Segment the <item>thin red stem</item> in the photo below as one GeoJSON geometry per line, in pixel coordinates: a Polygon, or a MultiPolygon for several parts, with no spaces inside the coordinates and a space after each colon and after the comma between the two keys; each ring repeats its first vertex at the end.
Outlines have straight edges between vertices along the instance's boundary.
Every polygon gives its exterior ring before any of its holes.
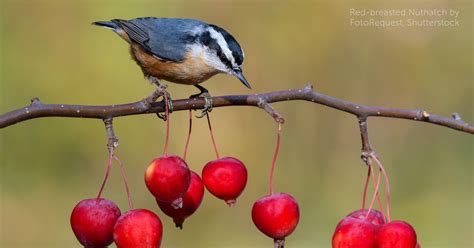
{"type": "Polygon", "coordinates": [[[165,107],[166,125],[166,133],[165,138],[164,153],[165,157],[168,153],[168,149],[169,137],[170,117],[168,105],[168,96],[165,92],[165,94],[163,94],[165,101],[165,107]]]}
{"type": "Polygon", "coordinates": [[[374,191],[373,195],[369,208],[366,215],[367,218],[373,208],[375,201],[377,198],[381,181],[381,173],[378,174],[377,178],[377,182],[375,182],[375,174],[373,171],[373,166],[371,162],[369,165],[372,171],[372,176],[374,179],[374,191]]]}
{"type": "Polygon", "coordinates": [[[362,209],[365,209],[366,200],[367,196],[367,192],[370,179],[371,173],[371,169],[368,165],[368,171],[367,176],[364,187],[363,196],[362,205],[362,209]]]}
{"type": "Polygon", "coordinates": [[[192,130],[192,110],[189,110],[189,128],[188,135],[186,140],[184,152],[183,156],[183,160],[186,161],[188,149],[189,144],[192,130]]]}
{"type": "Polygon", "coordinates": [[[130,209],[133,209],[133,204],[131,199],[131,195],[129,190],[128,181],[123,164],[119,158],[117,156],[113,155],[113,157],[117,162],[119,165],[121,173],[124,183],[127,195],[129,205],[130,209]]]}
{"type": "Polygon", "coordinates": [[[111,167],[113,155],[113,148],[109,149],[109,155],[107,161],[107,166],[105,176],[102,183],[101,187],[98,193],[96,203],[98,204],[102,194],[103,190],[108,179],[109,174],[111,167]]]}
{"type": "MultiPolygon", "coordinates": [[[[385,222],[386,224],[387,220],[386,215],[383,209],[383,206],[381,202],[380,195],[378,192],[377,197],[377,204],[382,215],[383,219],[385,222]]],[[[381,172],[380,170],[379,173],[381,172]]]]}
{"type": "Polygon", "coordinates": [[[370,155],[376,162],[380,170],[384,176],[385,181],[386,197],[386,201],[387,217],[387,221],[389,222],[391,221],[390,212],[390,188],[389,179],[387,174],[382,164],[378,158],[374,155],[372,155],[374,154],[370,155]]]}
{"type": "Polygon", "coordinates": [[[278,123],[277,135],[277,139],[275,152],[273,158],[270,173],[270,183],[269,181],[270,187],[270,194],[273,194],[273,178],[276,161],[279,151],[280,146],[281,132],[281,123],[278,123]]]}
{"type": "Polygon", "coordinates": [[[215,141],[213,132],[210,120],[209,113],[207,113],[206,116],[208,124],[211,137],[213,145],[216,155],[217,159],[221,158],[220,157],[218,151],[217,146],[215,141]]]}
{"type": "MultiPolygon", "coordinates": [[[[369,159],[369,163],[371,171],[374,188],[376,188],[377,184],[377,180],[379,183],[380,184],[381,177],[380,170],[379,171],[378,180],[375,179],[375,173],[373,170],[373,161],[369,159]]],[[[386,219],[382,204],[380,198],[379,190],[377,190],[376,194],[377,192],[376,198],[378,207],[382,215],[384,222],[386,222],[386,219]]],[[[367,218],[371,211],[371,209],[370,208],[368,212],[366,215],[367,218]]]]}

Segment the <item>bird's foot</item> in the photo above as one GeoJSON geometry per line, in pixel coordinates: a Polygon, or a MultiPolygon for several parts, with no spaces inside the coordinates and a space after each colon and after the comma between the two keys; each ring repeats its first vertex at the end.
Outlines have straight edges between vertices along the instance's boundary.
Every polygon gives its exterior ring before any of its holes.
{"type": "Polygon", "coordinates": [[[196,116],[197,118],[201,118],[205,116],[210,112],[213,110],[213,103],[212,98],[208,91],[204,91],[200,93],[195,95],[190,96],[191,100],[193,98],[201,97],[204,98],[205,102],[204,106],[200,113],[199,112],[196,116]]]}
{"type": "MultiPolygon", "coordinates": [[[[173,106],[171,97],[168,91],[166,90],[167,86],[163,84],[159,84],[156,91],[158,91],[163,97],[163,98],[162,102],[166,105],[165,108],[167,108],[168,114],[173,112],[173,106]]],[[[157,116],[161,119],[165,121],[167,120],[167,116],[166,113],[156,113],[157,116]]]]}
{"type": "MultiPolygon", "coordinates": [[[[169,92],[165,89],[167,89],[167,85],[163,84],[161,84],[157,78],[153,77],[147,77],[147,78],[150,82],[156,86],[156,88],[153,93],[146,98],[142,100],[142,104],[145,110],[151,109],[153,102],[154,104],[159,97],[163,97],[163,101],[167,104],[168,111],[170,114],[173,110],[173,107],[171,98],[169,92]]],[[[164,114],[157,113],[157,116],[161,119],[166,120],[166,115],[164,114]]]]}

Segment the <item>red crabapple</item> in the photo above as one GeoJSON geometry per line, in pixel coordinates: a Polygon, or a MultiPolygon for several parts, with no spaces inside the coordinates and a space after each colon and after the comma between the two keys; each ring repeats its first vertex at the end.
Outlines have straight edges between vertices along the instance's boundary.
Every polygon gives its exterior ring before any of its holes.
{"type": "Polygon", "coordinates": [[[191,171],[191,181],[190,185],[183,198],[183,204],[182,208],[178,209],[174,208],[170,203],[164,202],[157,200],[158,205],[161,210],[167,215],[172,218],[177,227],[182,229],[183,223],[186,218],[190,216],[197,210],[201,203],[203,198],[204,192],[204,186],[200,177],[195,172],[191,171]]]}
{"type": "Polygon", "coordinates": [[[204,184],[208,191],[216,197],[225,201],[230,206],[234,205],[238,196],[242,193],[245,188],[247,181],[247,171],[245,165],[238,159],[231,157],[226,157],[208,162],[203,169],[202,173],[202,177],[204,184]]]}
{"type": "Polygon", "coordinates": [[[274,239],[276,247],[283,247],[284,239],[294,231],[299,221],[299,207],[297,202],[291,195],[284,193],[278,193],[265,196],[255,202],[252,209],[252,219],[257,228],[266,235],[274,239]]]}
{"type": "Polygon", "coordinates": [[[145,174],[145,182],[148,189],[153,194],[155,198],[161,201],[171,203],[175,208],[180,208],[182,204],[182,198],[189,186],[190,182],[190,171],[185,161],[177,156],[169,156],[165,155],[156,159],[154,159],[148,167],[145,174]]]}
{"type": "Polygon", "coordinates": [[[347,216],[339,222],[336,228],[332,238],[332,248],[375,248],[376,237],[377,227],[370,222],[366,219],[355,218],[350,216],[347,216]]]}
{"type": "Polygon", "coordinates": [[[79,202],[75,207],[72,212],[70,219],[71,226],[76,237],[81,244],[86,248],[105,248],[113,242],[113,228],[121,213],[120,210],[114,202],[101,198],[94,198],[92,199],[86,199],[79,202]]]}
{"type": "Polygon", "coordinates": [[[393,221],[386,224],[381,227],[378,232],[377,239],[377,248],[415,248],[417,244],[417,236],[415,231],[412,226],[407,223],[403,221],[393,221]]]}
{"type": "Polygon", "coordinates": [[[162,237],[162,225],[161,221],[157,215],[150,211],[145,209],[137,209],[135,210],[131,210],[122,215],[117,221],[114,228],[113,233],[114,240],[118,248],[160,248],[162,237]]]}
{"type": "Polygon", "coordinates": [[[374,209],[371,210],[368,216],[367,217],[368,210],[366,209],[361,209],[353,212],[348,215],[349,216],[351,217],[369,221],[370,222],[374,225],[376,226],[380,226],[384,224],[385,222],[382,213],[374,209]]]}

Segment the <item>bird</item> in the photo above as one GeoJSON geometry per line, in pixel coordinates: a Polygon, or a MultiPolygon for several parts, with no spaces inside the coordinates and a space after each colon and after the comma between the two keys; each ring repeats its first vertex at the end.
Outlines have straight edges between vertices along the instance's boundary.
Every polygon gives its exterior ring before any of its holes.
{"type": "MultiPolygon", "coordinates": [[[[131,57],[141,69],[145,77],[152,83],[159,87],[161,80],[179,84],[192,85],[199,89],[199,93],[191,96],[190,98],[199,97],[205,97],[205,104],[200,118],[212,110],[212,99],[207,89],[199,85],[217,74],[224,73],[238,78],[242,84],[251,89],[250,85],[244,76],[242,68],[244,57],[244,51],[234,37],[224,29],[218,26],[194,19],[176,18],[141,17],[127,20],[119,19],[113,19],[109,21],[96,21],[91,24],[112,30],[129,44],[131,57]]],[[[168,105],[172,107],[170,100],[168,105]]]]}

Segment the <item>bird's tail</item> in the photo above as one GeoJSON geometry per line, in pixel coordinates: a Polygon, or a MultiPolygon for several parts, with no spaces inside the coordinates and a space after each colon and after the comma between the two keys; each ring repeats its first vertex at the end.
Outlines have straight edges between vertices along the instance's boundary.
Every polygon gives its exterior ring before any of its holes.
{"type": "Polygon", "coordinates": [[[94,22],[91,24],[105,28],[111,29],[114,30],[120,27],[115,23],[110,21],[96,21],[98,22],[94,22]]]}

